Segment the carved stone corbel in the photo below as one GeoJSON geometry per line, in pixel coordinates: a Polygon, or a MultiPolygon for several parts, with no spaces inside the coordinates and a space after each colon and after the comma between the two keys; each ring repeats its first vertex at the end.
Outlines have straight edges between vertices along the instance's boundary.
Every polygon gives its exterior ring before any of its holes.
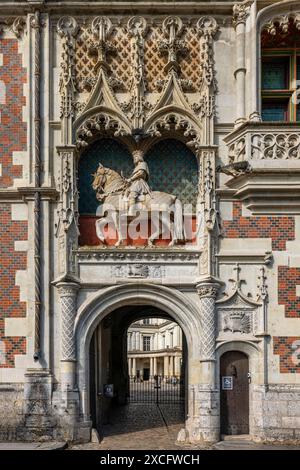
{"type": "Polygon", "coordinates": [[[24,17],[18,17],[14,19],[12,26],[12,30],[17,38],[20,39],[24,33],[26,29],[26,18],[24,17]]]}
{"type": "Polygon", "coordinates": [[[233,7],[233,24],[236,29],[239,24],[241,24],[245,25],[250,12],[250,6],[252,2],[246,2],[248,3],[236,4],[233,7]]]}

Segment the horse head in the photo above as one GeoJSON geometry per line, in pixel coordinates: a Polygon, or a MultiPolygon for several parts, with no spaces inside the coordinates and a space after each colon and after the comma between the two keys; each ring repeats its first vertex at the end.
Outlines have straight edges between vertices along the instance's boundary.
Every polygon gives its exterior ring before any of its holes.
{"type": "Polygon", "coordinates": [[[107,170],[100,162],[96,172],[97,173],[93,173],[92,175],[94,179],[93,180],[92,187],[95,191],[100,192],[102,191],[106,181],[106,170],[107,170]]]}

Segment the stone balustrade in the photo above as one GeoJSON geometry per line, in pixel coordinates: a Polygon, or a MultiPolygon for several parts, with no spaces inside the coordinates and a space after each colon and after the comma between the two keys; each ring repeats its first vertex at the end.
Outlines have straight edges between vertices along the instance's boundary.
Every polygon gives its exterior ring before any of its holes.
{"type": "Polygon", "coordinates": [[[228,164],[244,161],[248,161],[250,164],[255,162],[255,167],[258,162],[287,160],[288,161],[300,161],[300,122],[294,123],[258,123],[255,122],[251,123],[246,123],[228,135],[224,140],[228,148],[228,164]]]}

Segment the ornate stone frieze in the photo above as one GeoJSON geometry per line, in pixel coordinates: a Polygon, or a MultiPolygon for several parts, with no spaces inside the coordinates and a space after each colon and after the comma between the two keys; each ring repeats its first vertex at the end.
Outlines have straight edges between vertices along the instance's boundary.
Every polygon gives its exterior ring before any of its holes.
{"type": "Polygon", "coordinates": [[[129,264],[115,265],[111,267],[111,275],[115,277],[141,278],[160,278],[164,276],[164,267],[160,265],[148,265],[140,263],[141,264],[129,264]]]}
{"type": "Polygon", "coordinates": [[[251,150],[250,159],[300,159],[300,137],[298,133],[288,133],[290,134],[280,133],[275,134],[269,133],[254,133],[251,137],[251,150]]]}
{"type": "Polygon", "coordinates": [[[139,262],[148,263],[152,261],[158,261],[170,263],[175,263],[179,262],[183,263],[198,262],[200,253],[198,251],[188,252],[164,251],[158,250],[148,251],[145,249],[141,251],[134,250],[134,252],[125,252],[117,250],[104,250],[100,251],[84,250],[77,250],[77,256],[80,262],[88,261],[89,262],[93,261],[98,262],[139,262]]]}

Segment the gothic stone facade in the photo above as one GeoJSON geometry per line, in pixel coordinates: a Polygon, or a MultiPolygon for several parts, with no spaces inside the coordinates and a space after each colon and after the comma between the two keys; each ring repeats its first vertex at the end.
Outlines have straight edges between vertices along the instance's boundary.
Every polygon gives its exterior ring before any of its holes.
{"type": "MultiPolygon", "coordinates": [[[[1,240],[0,285],[0,433],[2,439],[63,439],[88,442],[92,425],[90,395],[90,342],[96,328],[104,321],[104,332],[110,332],[115,309],[131,306],[154,306],[179,324],[187,340],[187,420],[179,438],[188,442],[217,441],[220,435],[220,357],[229,350],[245,353],[249,361],[249,431],[252,438],[294,440],[300,438],[300,218],[299,189],[300,155],[299,124],[296,119],[261,121],[263,109],[260,92],[262,34],[272,40],[286,35],[290,28],[299,35],[300,1],[187,1],[85,2],[38,0],[16,1],[2,0],[0,24],[0,189],[1,240]],[[88,223],[78,208],[80,165],[94,144],[104,138],[117,142],[131,154],[137,147],[145,153],[169,139],[178,140],[198,162],[196,194],[200,224],[195,241],[178,246],[118,247],[93,242],[88,223]]],[[[164,185],[172,185],[172,175],[165,175],[164,185]]]]}

